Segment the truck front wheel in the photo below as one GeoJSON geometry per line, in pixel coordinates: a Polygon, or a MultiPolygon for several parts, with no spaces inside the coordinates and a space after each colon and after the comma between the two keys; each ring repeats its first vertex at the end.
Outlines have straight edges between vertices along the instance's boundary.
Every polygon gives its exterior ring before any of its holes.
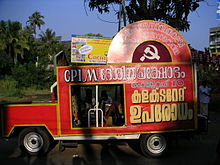
{"type": "Polygon", "coordinates": [[[48,133],[44,130],[40,128],[25,128],[24,131],[23,129],[19,135],[19,137],[18,142],[21,149],[31,155],[34,155],[45,154],[49,151],[51,143],[51,139],[48,133]]]}
{"type": "Polygon", "coordinates": [[[140,147],[143,154],[143,155],[152,157],[156,158],[161,156],[164,155],[167,149],[167,141],[165,137],[163,135],[159,134],[145,134],[147,135],[142,135],[140,138],[140,147]]]}

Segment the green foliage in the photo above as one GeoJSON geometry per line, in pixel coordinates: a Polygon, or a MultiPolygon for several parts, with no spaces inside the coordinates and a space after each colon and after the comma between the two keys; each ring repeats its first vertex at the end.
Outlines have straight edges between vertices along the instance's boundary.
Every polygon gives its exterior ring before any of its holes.
{"type": "Polygon", "coordinates": [[[15,21],[15,23],[9,20],[7,21],[1,21],[0,24],[0,70],[1,71],[0,78],[4,77],[6,75],[10,75],[11,73],[11,68],[17,63],[18,59],[23,59],[24,57],[24,52],[25,48],[27,51],[29,48],[25,35],[24,31],[22,30],[22,26],[20,22],[15,21]]]}
{"type": "Polygon", "coordinates": [[[5,79],[1,79],[0,82],[0,103],[6,103],[24,101],[30,100],[39,101],[50,101],[51,97],[51,94],[49,90],[47,89],[48,90],[42,89],[44,90],[31,86],[33,87],[27,88],[21,88],[18,82],[11,76],[6,76],[5,79]]]}
{"type": "MultiPolygon", "coordinates": [[[[124,0],[124,6],[123,9],[126,9],[126,12],[122,12],[128,17],[129,23],[135,22],[141,20],[153,20],[160,21],[164,22],[181,31],[188,30],[189,30],[190,25],[189,24],[188,17],[189,13],[195,11],[199,6],[198,2],[203,1],[203,0],[197,1],[199,0],[189,0],[185,1],[181,0],[147,0],[124,0]]],[[[108,1],[100,0],[84,0],[89,2],[89,6],[91,10],[98,9],[99,14],[100,13],[109,12],[110,10],[109,9],[112,4],[116,4],[121,5],[123,2],[122,0],[106,0],[108,1]]],[[[119,18],[122,11],[117,11],[118,16],[119,18]]]]}
{"type": "Polygon", "coordinates": [[[9,97],[13,96],[17,96],[18,97],[22,95],[20,88],[18,88],[18,82],[11,77],[7,76],[6,76],[4,80],[0,80],[0,91],[1,91],[0,95],[4,94],[4,96],[9,97]]]}
{"type": "Polygon", "coordinates": [[[198,77],[200,82],[201,80],[201,82],[205,80],[210,80],[211,78],[211,74],[210,74],[205,70],[204,69],[203,64],[200,64],[198,67],[198,77]]]}
{"type": "Polygon", "coordinates": [[[0,48],[0,50],[2,50],[6,52],[12,59],[14,64],[16,64],[19,57],[22,58],[23,58],[25,48],[27,51],[29,48],[25,34],[23,30],[22,29],[22,25],[21,23],[16,21],[14,22],[13,22],[9,20],[7,21],[1,21],[0,24],[0,43],[2,44],[0,48]]]}
{"type": "Polygon", "coordinates": [[[85,35],[89,36],[102,37],[103,37],[103,35],[99,33],[95,34],[93,33],[89,33],[85,35]]]}
{"type": "Polygon", "coordinates": [[[30,87],[34,87],[38,89],[48,88],[52,83],[54,80],[53,74],[51,72],[47,72],[39,66],[37,67],[32,63],[31,62],[26,64],[21,65],[17,65],[12,68],[12,76],[18,83],[19,87],[24,88],[30,87]]]}
{"type": "MultiPolygon", "coordinates": [[[[206,66],[202,64],[201,63],[198,67],[198,80],[199,82],[197,83],[200,83],[205,80],[207,81],[209,86],[213,89],[219,89],[219,85],[220,81],[219,71],[217,70],[211,70],[211,66],[206,66]]],[[[210,64],[205,64],[208,65],[210,64]]]]}
{"type": "Polygon", "coordinates": [[[53,72],[53,68],[48,68],[51,67],[53,63],[53,57],[59,52],[64,49],[64,45],[61,41],[61,37],[56,36],[55,32],[51,29],[47,29],[39,35],[39,39],[36,38],[36,27],[40,28],[44,24],[43,17],[39,12],[34,12],[29,18],[27,22],[29,26],[22,28],[22,23],[15,21],[0,21],[0,78],[3,84],[2,87],[7,87],[4,83],[8,84],[8,81],[16,82],[16,87],[9,87],[15,91],[19,88],[33,88],[38,89],[49,88],[56,80],[53,72]],[[9,75],[10,79],[7,79],[9,75]]]}
{"type": "MultiPolygon", "coordinates": [[[[52,29],[47,28],[45,32],[43,32],[38,36],[40,36],[39,43],[39,47],[38,47],[40,51],[44,54],[44,57],[48,58],[47,60],[49,65],[50,64],[53,60],[53,55],[54,55],[61,50],[65,49],[64,48],[64,46],[61,42],[61,37],[56,36],[56,33],[52,31],[52,29]]],[[[42,58],[42,56],[39,56],[39,58],[42,58]]]]}
{"type": "Polygon", "coordinates": [[[5,51],[0,50],[0,69],[1,75],[0,73],[0,78],[4,77],[4,75],[8,75],[11,74],[11,67],[13,66],[13,62],[12,60],[5,51]]]}

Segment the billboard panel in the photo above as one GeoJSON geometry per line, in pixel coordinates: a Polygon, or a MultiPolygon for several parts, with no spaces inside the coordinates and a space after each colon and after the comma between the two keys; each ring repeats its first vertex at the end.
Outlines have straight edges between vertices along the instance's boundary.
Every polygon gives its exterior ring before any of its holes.
{"type": "MultiPolygon", "coordinates": [[[[125,64],[103,65],[92,65],[72,67],[59,68],[59,84],[62,84],[62,93],[68,93],[69,88],[69,84],[94,85],[101,85],[124,84],[124,104],[121,105],[126,110],[124,111],[126,118],[126,127],[122,127],[116,131],[124,134],[128,131],[141,131],[145,132],[158,131],[168,131],[194,129],[196,126],[196,117],[197,111],[196,109],[194,87],[194,78],[192,66],[190,63],[165,63],[145,64],[125,64]]],[[[62,95],[60,98],[64,98],[62,95]]],[[[112,131],[115,132],[114,128],[112,131]]]]}
{"type": "Polygon", "coordinates": [[[111,38],[95,37],[86,36],[72,35],[71,44],[71,62],[74,63],[90,63],[105,64],[107,60],[107,54],[109,46],[111,42],[111,38]]]}

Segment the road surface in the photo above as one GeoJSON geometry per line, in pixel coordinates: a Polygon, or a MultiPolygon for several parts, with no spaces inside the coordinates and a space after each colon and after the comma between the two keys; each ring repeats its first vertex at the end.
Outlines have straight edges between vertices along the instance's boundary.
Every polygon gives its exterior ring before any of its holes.
{"type": "Polygon", "coordinates": [[[207,134],[196,136],[192,139],[187,140],[185,139],[180,139],[173,142],[170,146],[168,154],[164,157],[159,159],[153,159],[147,158],[138,153],[133,150],[125,143],[104,145],[100,144],[79,144],[77,148],[68,148],[63,152],[59,152],[58,144],[47,156],[44,157],[28,156],[22,153],[17,147],[17,139],[12,139],[8,141],[4,139],[0,139],[0,164],[3,165],[70,165],[212,165],[215,160],[216,156],[216,146],[218,142],[218,138],[220,137],[220,113],[212,112],[211,115],[212,122],[209,125],[209,130],[207,134]]]}

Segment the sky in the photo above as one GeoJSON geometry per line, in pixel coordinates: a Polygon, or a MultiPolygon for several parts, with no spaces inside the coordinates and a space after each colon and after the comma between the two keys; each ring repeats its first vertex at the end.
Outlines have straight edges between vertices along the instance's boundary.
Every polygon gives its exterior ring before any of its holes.
{"type": "MultiPolygon", "coordinates": [[[[96,11],[90,11],[87,2],[84,6],[84,0],[0,0],[0,19],[5,21],[9,20],[14,21],[19,21],[25,26],[29,16],[36,11],[40,12],[44,17],[45,25],[42,26],[40,30],[38,30],[38,34],[45,30],[49,28],[56,32],[56,35],[62,37],[62,40],[70,40],[72,34],[84,35],[90,33],[100,33],[106,37],[113,37],[117,32],[118,27],[117,20],[114,9],[119,9],[117,5],[109,14],[100,14],[96,11]]],[[[209,46],[209,28],[216,27],[220,26],[220,20],[216,20],[216,15],[217,5],[216,0],[206,0],[206,2],[201,2],[199,7],[196,12],[191,13],[189,16],[190,26],[190,30],[186,32],[181,32],[181,33],[189,44],[194,48],[199,50],[203,50],[209,46]]]]}

